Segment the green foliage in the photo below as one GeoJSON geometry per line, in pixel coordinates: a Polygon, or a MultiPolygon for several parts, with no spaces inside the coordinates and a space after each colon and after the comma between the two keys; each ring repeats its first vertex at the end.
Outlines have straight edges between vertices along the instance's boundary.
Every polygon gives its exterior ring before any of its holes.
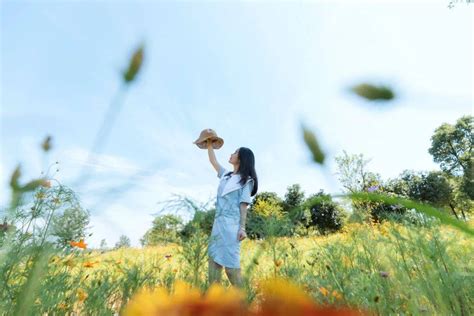
{"type": "Polygon", "coordinates": [[[54,216],[52,220],[51,235],[57,237],[56,243],[59,247],[64,248],[70,247],[69,241],[76,241],[85,238],[87,225],[89,224],[90,216],[88,211],[83,209],[77,202],[75,205],[68,207],[60,214],[54,216]]]}
{"type": "Polygon", "coordinates": [[[115,249],[124,248],[128,248],[132,245],[131,244],[130,238],[125,235],[121,235],[116,243],[114,247],[115,249]]]}
{"type": "Polygon", "coordinates": [[[325,194],[322,189],[316,194],[311,195],[305,203],[305,207],[309,209],[311,216],[311,225],[317,227],[320,232],[324,234],[340,230],[343,226],[346,215],[344,211],[338,204],[334,202],[329,194],[325,194]]]}
{"type": "Polygon", "coordinates": [[[285,198],[283,202],[283,211],[289,214],[292,210],[301,206],[305,199],[305,195],[303,191],[301,190],[301,186],[298,184],[294,184],[292,185],[287,187],[287,191],[285,194],[285,198]]]}
{"type": "Polygon", "coordinates": [[[344,150],[342,155],[334,157],[338,167],[338,179],[346,190],[352,193],[361,192],[376,184],[381,182],[380,174],[370,172],[367,170],[367,166],[371,159],[366,159],[363,154],[354,155],[350,155],[344,150]]]}
{"type": "Polygon", "coordinates": [[[434,161],[440,164],[441,169],[446,172],[453,175],[462,175],[468,172],[472,163],[473,155],[472,150],[474,146],[474,116],[463,116],[453,125],[446,123],[443,124],[435,130],[434,134],[431,138],[431,147],[429,148],[429,152],[433,157],[434,161]]]}
{"type": "Polygon", "coordinates": [[[188,240],[191,237],[197,232],[200,231],[209,236],[211,234],[215,213],[215,208],[208,210],[197,210],[194,214],[193,219],[185,224],[183,229],[179,232],[179,236],[184,240],[188,240]]]}
{"type": "Polygon", "coordinates": [[[148,230],[140,241],[143,246],[154,246],[159,244],[175,242],[179,242],[179,232],[183,227],[183,223],[182,218],[176,215],[172,214],[165,214],[167,215],[162,215],[155,218],[152,225],[152,228],[148,230]]]}
{"type": "Polygon", "coordinates": [[[438,171],[424,172],[418,172],[407,170],[405,170],[397,179],[390,181],[385,190],[387,190],[402,196],[415,200],[441,206],[447,205],[451,199],[452,191],[449,180],[444,173],[438,171]]]}

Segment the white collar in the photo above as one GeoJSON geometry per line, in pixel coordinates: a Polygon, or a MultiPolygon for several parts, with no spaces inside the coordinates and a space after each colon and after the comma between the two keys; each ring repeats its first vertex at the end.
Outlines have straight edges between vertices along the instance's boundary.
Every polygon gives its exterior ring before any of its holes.
{"type": "MultiPolygon", "coordinates": [[[[241,188],[242,186],[240,183],[241,178],[240,174],[232,174],[232,176],[228,179],[222,192],[221,196],[223,196],[229,193],[241,188]]],[[[223,176],[223,180],[225,177],[226,176],[223,176]]],[[[247,182],[249,181],[248,179],[247,182]]]]}

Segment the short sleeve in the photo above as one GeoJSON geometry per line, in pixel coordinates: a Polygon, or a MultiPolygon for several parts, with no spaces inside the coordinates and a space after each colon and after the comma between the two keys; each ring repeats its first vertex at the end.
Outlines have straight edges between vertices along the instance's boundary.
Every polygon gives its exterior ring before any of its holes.
{"type": "Polygon", "coordinates": [[[217,176],[218,178],[222,178],[222,176],[228,172],[227,169],[226,170],[223,166],[219,165],[219,170],[217,176]]]}
{"type": "Polygon", "coordinates": [[[242,192],[239,203],[244,203],[251,204],[252,200],[251,197],[251,193],[253,188],[254,182],[253,178],[252,180],[249,180],[244,186],[243,185],[242,192]]]}

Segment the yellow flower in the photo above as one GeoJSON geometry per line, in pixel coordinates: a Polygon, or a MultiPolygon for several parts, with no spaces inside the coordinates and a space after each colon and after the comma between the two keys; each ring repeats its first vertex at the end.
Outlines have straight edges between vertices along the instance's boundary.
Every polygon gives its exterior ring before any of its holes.
{"type": "Polygon", "coordinates": [[[351,266],[351,262],[349,258],[345,255],[342,258],[342,262],[344,266],[345,267],[347,268],[351,266]]]}
{"type": "Polygon", "coordinates": [[[83,289],[79,288],[77,294],[79,302],[81,302],[81,303],[85,301],[85,300],[88,296],[88,295],[83,289]]]}
{"type": "Polygon", "coordinates": [[[337,309],[330,306],[326,307],[319,306],[315,304],[310,296],[300,287],[287,280],[279,278],[275,278],[263,282],[262,289],[262,302],[253,314],[259,316],[274,315],[278,316],[295,315],[361,315],[361,313],[357,311],[344,308],[337,309]]]}
{"type": "Polygon", "coordinates": [[[69,258],[64,261],[64,265],[68,266],[69,267],[74,267],[75,264],[73,259],[71,258],[69,258]]]}
{"type": "Polygon", "coordinates": [[[135,295],[127,305],[124,311],[124,316],[155,315],[193,315],[197,314],[206,315],[221,315],[227,313],[244,315],[245,308],[244,301],[245,295],[238,289],[233,287],[226,289],[221,284],[213,283],[203,298],[199,290],[194,288],[184,281],[177,280],[174,285],[174,292],[170,295],[164,287],[158,287],[154,289],[144,288],[135,295]]]}

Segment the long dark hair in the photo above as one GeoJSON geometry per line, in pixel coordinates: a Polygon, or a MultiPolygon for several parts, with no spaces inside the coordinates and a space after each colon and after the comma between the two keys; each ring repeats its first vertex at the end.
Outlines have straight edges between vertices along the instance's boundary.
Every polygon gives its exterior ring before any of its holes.
{"type": "Polygon", "coordinates": [[[240,162],[239,171],[238,171],[241,177],[240,184],[244,185],[249,177],[254,180],[253,190],[252,188],[251,196],[253,196],[257,193],[258,189],[258,178],[255,169],[255,158],[253,152],[248,148],[244,147],[240,147],[238,151],[238,155],[240,162]]]}

